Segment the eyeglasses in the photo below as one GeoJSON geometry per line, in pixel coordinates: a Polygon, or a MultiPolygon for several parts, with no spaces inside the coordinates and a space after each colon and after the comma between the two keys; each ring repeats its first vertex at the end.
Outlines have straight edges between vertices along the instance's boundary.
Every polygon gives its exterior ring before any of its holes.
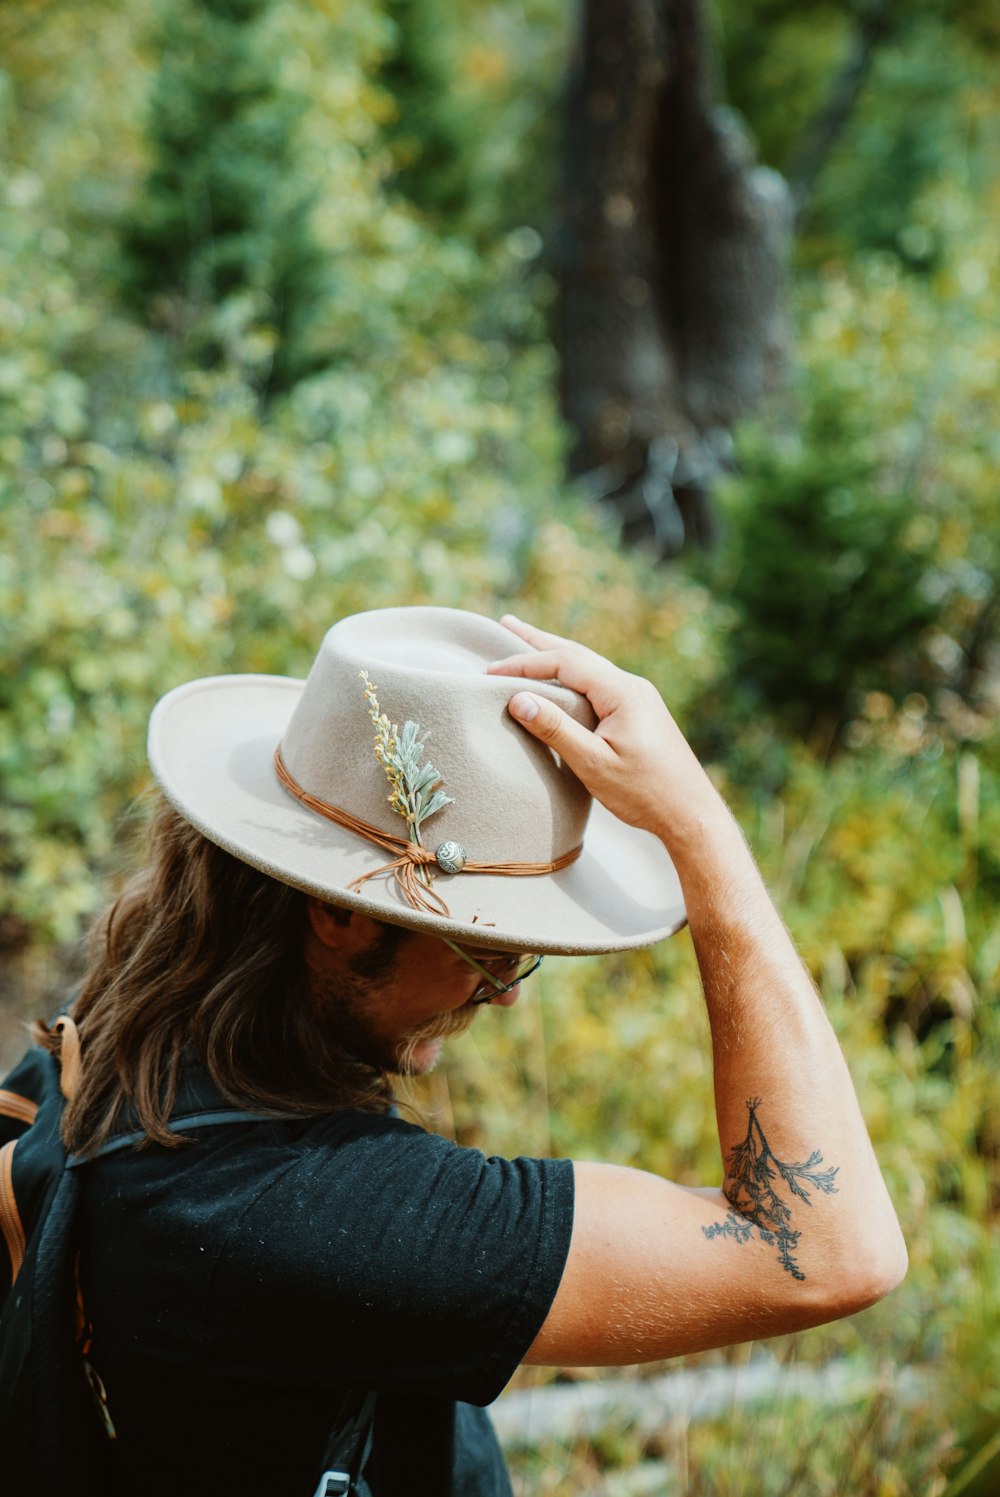
{"type": "Polygon", "coordinates": [[[470,1000],[473,1004],[489,1003],[497,997],[510,991],[537,970],[545,959],[541,955],[512,953],[499,953],[475,957],[452,941],[443,938],[444,943],[480,974],[483,979],[472,993],[470,1000]]]}

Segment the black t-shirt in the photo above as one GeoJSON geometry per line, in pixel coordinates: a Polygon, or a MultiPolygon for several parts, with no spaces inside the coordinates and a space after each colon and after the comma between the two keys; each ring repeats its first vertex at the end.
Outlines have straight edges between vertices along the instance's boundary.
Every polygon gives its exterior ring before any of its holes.
{"type": "Polygon", "coordinates": [[[572,1225],[573,1177],[569,1161],[487,1158],[394,1117],[345,1112],[306,1124],[273,1122],[207,1127],[182,1149],[129,1148],[86,1165],[81,1230],[82,1291],[94,1331],[92,1362],[106,1385],[124,1491],[147,1497],[221,1497],[312,1497],[337,1396],[349,1387],[378,1392],[374,1446],[367,1473],[374,1497],[507,1497],[510,1487],[488,1417],[481,1408],[501,1392],[543,1323],[563,1272],[572,1225]]]}

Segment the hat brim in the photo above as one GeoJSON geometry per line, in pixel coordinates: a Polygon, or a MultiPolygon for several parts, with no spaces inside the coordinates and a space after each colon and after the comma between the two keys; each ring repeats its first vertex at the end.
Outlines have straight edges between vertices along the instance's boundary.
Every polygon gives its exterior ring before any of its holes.
{"type": "Polygon", "coordinates": [[[200,679],[177,688],[159,701],[150,721],[148,748],[154,774],[170,803],[209,839],[262,872],[306,892],[394,924],[502,949],[558,954],[603,953],[646,946],[672,935],[687,922],[676,869],[660,841],[649,833],[627,826],[594,802],[580,856],[571,866],[555,874],[527,877],[479,874],[438,875],[434,885],[449,906],[449,918],[412,909],[391,873],[380,874],[354,890],[350,883],[387,863],[386,851],[299,804],[281,785],[274,770],[274,752],[303,690],[304,681],[265,675],[232,675],[200,679]]]}

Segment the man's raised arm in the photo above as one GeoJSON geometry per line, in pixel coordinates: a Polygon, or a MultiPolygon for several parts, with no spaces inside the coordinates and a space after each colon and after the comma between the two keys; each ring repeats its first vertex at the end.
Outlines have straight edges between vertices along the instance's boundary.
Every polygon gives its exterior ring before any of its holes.
{"type": "Polygon", "coordinates": [[[513,698],[509,710],[524,728],[556,750],[596,798],[618,817],[663,839],[680,876],[705,994],[712,1035],[717,1119],[724,1171],[724,1190],[684,1188],[643,1171],[577,1162],[574,1228],[566,1270],[548,1317],[527,1357],[532,1362],[565,1365],[628,1364],[800,1329],[865,1308],[891,1290],[905,1274],[906,1252],[837,1040],[738,828],[653,686],[578,645],[505,617],[504,624],[530,647],[490,666],[493,673],[560,682],[587,696],[599,720],[591,733],[550,702],[526,691],[513,698]]]}

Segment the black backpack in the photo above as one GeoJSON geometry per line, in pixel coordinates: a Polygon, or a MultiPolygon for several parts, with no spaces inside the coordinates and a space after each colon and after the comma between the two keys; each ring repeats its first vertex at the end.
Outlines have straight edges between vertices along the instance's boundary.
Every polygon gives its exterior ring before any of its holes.
{"type": "MultiPolygon", "coordinates": [[[[79,1299],[74,1228],[84,1159],[68,1155],[59,1133],[64,1100],[60,1063],[45,1049],[32,1048],[0,1086],[0,1227],[5,1251],[0,1251],[0,1447],[5,1485],[10,1491],[44,1497],[109,1497],[118,1492],[111,1421],[100,1380],[85,1360],[89,1339],[79,1299]]],[[[362,1473],[372,1445],[375,1395],[351,1392],[336,1411],[317,1488],[302,1497],[371,1497],[362,1473]]],[[[261,1121],[261,1115],[241,1111],[223,1100],[205,1080],[184,1088],[168,1125],[173,1132],[193,1127],[261,1121]]],[[[142,1133],[114,1135],[92,1158],[134,1144],[142,1133]]],[[[65,1041],[76,1035],[72,1021],[60,1019],[65,1041]]]]}

